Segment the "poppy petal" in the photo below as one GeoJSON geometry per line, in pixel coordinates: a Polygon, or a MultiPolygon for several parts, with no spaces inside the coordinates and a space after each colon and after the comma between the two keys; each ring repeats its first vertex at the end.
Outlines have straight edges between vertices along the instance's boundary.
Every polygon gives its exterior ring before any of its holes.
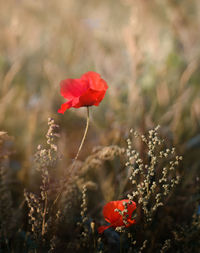
{"type": "Polygon", "coordinates": [[[105,230],[111,227],[111,225],[107,225],[109,226],[100,226],[98,229],[98,233],[100,233],[100,234],[104,232],[105,230]]]}
{"type": "Polygon", "coordinates": [[[64,114],[64,112],[68,109],[72,107],[72,101],[71,100],[61,105],[61,107],[58,111],[58,113],[60,113],[64,114]]]}
{"type": "Polygon", "coordinates": [[[58,113],[62,113],[62,114],[68,109],[72,107],[77,108],[78,108],[82,106],[80,102],[79,101],[79,97],[77,97],[73,98],[72,100],[70,100],[67,102],[61,105],[61,107],[58,111],[58,113]]]}
{"type": "Polygon", "coordinates": [[[134,219],[127,219],[127,223],[129,224],[126,224],[126,227],[128,227],[136,223],[136,220],[134,219]]]}
{"type": "Polygon", "coordinates": [[[105,220],[110,223],[112,227],[115,227],[124,226],[128,227],[137,222],[133,219],[132,218],[132,214],[133,212],[136,208],[136,203],[127,199],[122,199],[124,200],[116,201],[112,201],[108,203],[104,206],[103,213],[105,220]],[[123,217],[119,212],[115,211],[117,209],[121,211],[123,211],[125,208],[125,203],[127,203],[127,211],[126,215],[128,216],[126,221],[127,221],[126,225],[124,221],[123,218],[123,217]]]}
{"type": "Polygon", "coordinates": [[[67,99],[72,99],[72,98],[81,96],[82,94],[86,92],[89,86],[86,81],[82,81],[79,79],[67,79],[60,82],[60,89],[61,95],[67,99]]]}
{"type": "Polygon", "coordinates": [[[81,76],[81,80],[84,80],[88,82],[90,88],[97,91],[99,90],[102,91],[102,90],[106,91],[108,87],[106,82],[101,78],[100,74],[97,73],[92,71],[90,71],[86,73],[81,76]]]}
{"type": "Polygon", "coordinates": [[[69,101],[62,105],[58,112],[62,113],[71,107],[77,108],[87,106],[91,106],[93,105],[98,106],[104,97],[107,89],[108,88],[107,83],[103,80],[99,74],[91,71],[91,72],[84,73],[80,79],[66,79],[60,82],[60,89],[61,95],[69,101]]]}
{"type": "Polygon", "coordinates": [[[108,202],[104,207],[103,210],[103,214],[106,221],[110,223],[114,223],[120,219],[121,215],[117,212],[114,210],[119,207],[118,206],[117,201],[110,201],[112,202],[108,202]]]}
{"type": "Polygon", "coordinates": [[[105,91],[97,91],[90,89],[88,89],[84,94],[80,96],[79,100],[81,105],[83,106],[87,106],[96,105],[96,106],[100,103],[103,98],[105,94],[105,91]]]}

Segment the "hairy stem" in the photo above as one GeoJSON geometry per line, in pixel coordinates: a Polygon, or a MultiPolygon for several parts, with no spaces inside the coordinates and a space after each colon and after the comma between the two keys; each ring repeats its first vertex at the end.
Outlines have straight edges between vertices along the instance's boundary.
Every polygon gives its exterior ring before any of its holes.
{"type": "MultiPolygon", "coordinates": [[[[89,125],[89,108],[87,105],[87,120],[85,129],[83,137],[77,153],[72,164],[71,172],[70,175],[73,171],[73,170],[76,160],[77,160],[83,145],[88,131],[89,125]]],[[[64,187],[64,185],[61,190],[58,194],[52,205],[53,206],[54,206],[56,202],[57,202],[61,195],[64,187]]]]}
{"type": "Polygon", "coordinates": [[[75,162],[77,160],[83,145],[85,141],[86,136],[88,131],[89,123],[89,108],[87,105],[87,120],[85,129],[83,137],[77,153],[74,160],[75,162]]]}

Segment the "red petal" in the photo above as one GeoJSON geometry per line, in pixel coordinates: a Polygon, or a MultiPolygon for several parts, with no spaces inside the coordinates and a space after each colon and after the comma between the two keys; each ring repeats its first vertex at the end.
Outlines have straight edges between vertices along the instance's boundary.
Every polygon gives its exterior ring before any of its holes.
{"type": "Polygon", "coordinates": [[[98,91],[102,91],[102,90],[106,91],[108,87],[107,83],[105,82],[98,73],[91,71],[90,71],[86,73],[81,76],[81,80],[87,81],[89,83],[89,87],[94,90],[98,91]]]}
{"type": "Polygon", "coordinates": [[[127,223],[129,223],[124,226],[129,227],[137,222],[136,221],[135,219],[127,219],[127,223]]]}
{"type": "Polygon", "coordinates": [[[60,82],[60,89],[61,95],[67,99],[73,99],[74,97],[78,97],[82,95],[82,94],[86,92],[89,86],[88,83],[83,81],[79,79],[66,79],[60,82]]]}
{"type": "Polygon", "coordinates": [[[118,221],[120,219],[121,215],[117,212],[113,211],[117,208],[118,208],[118,206],[117,201],[110,201],[112,202],[108,202],[104,207],[103,210],[103,214],[106,221],[110,223],[114,223],[118,221]]]}
{"type": "Polygon", "coordinates": [[[116,212],[115,209],[120,209],[118,210],[123,211],[125,207],[123,202],[128,203],[127,207],[128,213],[128,218],[127,222],[131,225],[134,223],[136,223],[131,218],[133,212],[136,208],[136,203],[127,199],[122,199],[124,200],[116,201],[112,201],[108,203],[104,206],[103,213],[105,220],[109,222],[114,227],[120,226],[124,226],[123,217],[118,213],[120,212],[116,212]]]}
{"type": "Polygon", "coordinates": [[[61,108],[57,111],[60,113],[63,113],[68,109],[71,107],[78,108],[84,106],[91,106],[93,105],[98,106],[100,102],[101,102],[105,95],[105,93],[108,87],[106,83],[101,77],[99,74],[91,71],[86,73],[79,79],[66,79],[60,82],[60,91],[62,96],[69,100],[69,101],[62,105],[61,104],[61,108]]]}
{"type": "Polygon", "coordinates": [[[62,113],[62,114],[68,109],[72,107],[77,108],[81,107],[81,104],[79,103],[79,99],[80,98],[76,97],[74,98],[71,100],[70,100],[67,102],[61,105],[61,107],[58,111],[58,113],[62,113]]]}
{"type": "Polygon", "coordinates": [[[61,105],[61,107],[58,111],[58,113],[60,113],[64,114],[64,112],[68,109],[72,107],[72,101],[71,100],[61,105]]]}
{"type": "Polygon", "coordinates": [[[88,89],[87,92],[80,96],[79,101],[82,107],[83,106],[86,106],[97,105],[95,106],[99,105],[99,104],[105,95],[105,91],[95,91],[91,89],[88,89]]]}
{"type": "Polygon", "coordinates": [[[107,226],[100,226],[98,229],[98,233],[102,234],[100,233],[102,233],[107,229],[111,227],[111,225],[107,226]]]}

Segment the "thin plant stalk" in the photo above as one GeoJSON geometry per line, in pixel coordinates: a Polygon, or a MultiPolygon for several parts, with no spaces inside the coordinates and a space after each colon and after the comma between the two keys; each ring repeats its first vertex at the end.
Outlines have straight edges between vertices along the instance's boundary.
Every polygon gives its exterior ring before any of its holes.
{"type": "Polygon", "coordinates": [[[81,150],[85,141],[89,126],[89,106],[87,106],[87,120],[85,129],[83,137],[77,153],[74,160],[75,162],[77,160],[81,150]]]}
{"type": "MultiPolygon", "coordinates": [[[[82,149],[83,145],[85,141],[89,126],[89,106],[87,106],[87,118],[86,125],[83,137],[81,141],[81,143],[79,147],[78,151],[73,161],[71,171],[72,173],[76,160],[78,159],[80,152],[82,149]]],[[[64,185],[54,201],[52,205],[52,207],[53,207],[61,195],[64,187],[64,185]]]]}
{"type": "Polygon", "coordinates": [[[43,237],[46,231],[45,230],[45,220],[47,212],[47,194],[45,191],[45,199],[44,210],[43,214],[42,227],[42,235],[43,237]]]}

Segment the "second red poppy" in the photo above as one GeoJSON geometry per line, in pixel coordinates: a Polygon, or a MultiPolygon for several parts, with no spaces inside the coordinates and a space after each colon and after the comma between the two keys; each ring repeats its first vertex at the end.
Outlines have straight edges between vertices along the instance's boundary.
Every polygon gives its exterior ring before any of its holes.
{"type": "Polygon", "coordinates": [[[105,219],[110,225],[105,226],[101,226],[98,228],[98,232],[101,233],[105,232],[103,231],[111,227],[115,227],[114,228],[123,226],[125,227],[129,227],[133,224],[136,223],[136,220],[131,218],[134,211],[136,208],[136,203],[128,199],[122,199],[124,200],[114,201],[109,202],[104,206],[103,211],[103,215],[105,219]],[[124,215],[126,218],[124,222],[124,217],[121,215],[119,211],[124,211],[126,208],[127,212],[124,215]]]}

